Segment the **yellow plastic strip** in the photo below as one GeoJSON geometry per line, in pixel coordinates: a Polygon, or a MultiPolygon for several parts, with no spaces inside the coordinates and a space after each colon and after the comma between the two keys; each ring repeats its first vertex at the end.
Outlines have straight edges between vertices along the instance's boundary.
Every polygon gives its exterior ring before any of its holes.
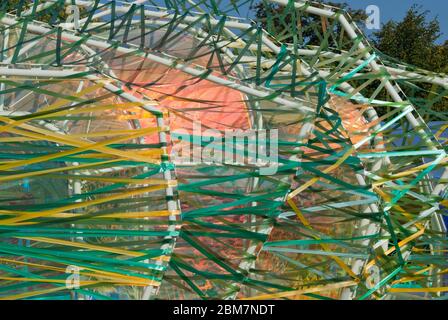
{"type": "Polygon", "coordinates": [[[137,190],[128,191],[126,192],[88,201],[75,203],[73,204],[57,208],[40,212],[29,212],[25,215],[13,218],[8,219],[0,220],[0,225],[12,225],[16,223],[33,219],[43,217],[49,216],[53,214],[80,208],[94,205],[112,201],[126,198],[145,193],[161,190],[166,188],[163,186],[151,186],[149,187],[141,188],[137,190]]]}
{"type": "MultiPolygon", "coordinates": [[[[322,172],[326,174],[330,173],[336,169],[352,154],[354,150],[353,148],[350,148],[342,157],[338,159],[338,161],[324,170],[322,172]]],[[[295,190],[291,192],[288,194],[288,198],[290,199],[294,197],[314,184],[322,178],[320,177],[315,177],[304,184],[295,190]]]]}
{"type": "Polygon", "coordinates": [[[239,299],[241,300],[264,300],[280,298],[292,297],[308,293],[312,293],[333,290],[357,285],[357,282],[353,281],[344,281],[346,282],[341,282],[327,285],[323,286],[318,286],[302,289],[292,291],[288,291],[279,293],[267,294],[251,297],[239,299]]]}
{"type": "Polygon", "coordinates": [[[15,238],[28,240],[52,244],[57,244],[65,246],[69,246],[79,248],[88,249],[92,250],[105,252],[134,257],[144,256],[146,254],[139,252],[126,250],[117,248],[100,246],[101,245],[94,245],[86,243],[56,239],[41,237],[15,237],[15,238]]]}
{"type": "Polygon", "coordinates": [[[390,287],[389,292],[394,293],[431,293],[448,292],[448,287],[435,287],[431,288],[391,288],[390,287]]]}

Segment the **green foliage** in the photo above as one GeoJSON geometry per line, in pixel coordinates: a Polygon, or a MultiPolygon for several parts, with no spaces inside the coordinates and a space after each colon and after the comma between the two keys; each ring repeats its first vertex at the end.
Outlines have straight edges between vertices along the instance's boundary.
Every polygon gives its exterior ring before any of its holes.
{"type": "MultiPolygon", "coordinates": [[[[65,11],[66,6],[64,1],[58,0],[60,1],[54,1],[54,4],[47,9],[41,11],[33,16],[33,20],[38,20],[50,23],[52,25],[54,25],[65,21],[67,17],[67,13],[65,11]]],[[[32,0],[10,0],[6,1],[0,1],[0,12],[6,12],[12,14],[19,15],[25,11],[32,8],[40,4],[44,3],[44,1],[32,0]]]]}
{"type": "Polygon", "coordinates": [[[373,40],[375,46],[382,52],[400,61],[423,68],[430,71],[439,72],[447,72],[448,64],[448,41],[443,45],[438,45],[437,41],[440,37],[440,24],[436,17],[432,20],[428,21],[428,11],[423,11],[421,8],[414,5],[408,11],[404,19],[400,22],[390,21],[383,25],[382,29],[378,32],[374,33],[373,40]]]}
{"type": "MultiPolygon", "coordinates": [[[[428,18],[428,11],[423,11],[421,7],[415,5],[410,8],[402,21],[398,22],[390,21],[383,25],[382,29],[378,32],[374,33],[372,40],[375,46],[380,52],[389,56],[397,63],[402,64],[407,64],[422,68],[426,70],[441,73],[448,73],[448,41],[441,45],[436,42],[441,37],[440,28],[440,24],[437,18],[430,20],[428,18]]],[[[427,103],[427,99],[441,94],[443,90],[442,88],[423,83],[416,87],[406,87],[406,84],[401,85],[403,90],[416,106],[427,121],[432,120],[439,120],[432,115],[426,114],[427,103]]],[[[448,98],[442,94],[439,99],[433,103],[430,109],[445,113],[448,111],[448,98]]]]}
{"type": "MultiPolygon", "coordinates": [[[[383,25],[381,30],[373,34],[371,40],[384,58],[393,63],[413,66],[437,73],[448,73],[448,41],[441,45],[436,42],[441,36],[439,23],[438,19],[428,20],[428,11],[423,11],[421,7],[413,5],[408,11],[404,19],[400,22],[390,21],[383,25]]],[[[288,7],[270,4],[263,0],[255,6],[257,21],[271,34],[283,42],[292,42],[294,34],[292,26],[292,10],[288,7]]],[[[406,94],[427,120],[433,120],[434,115],[428,112],[428,108],[445,113],[448,109],[448,100],[441,87],[435,86],[425,83],[415,83],[410,85],[404,81],[399,83],[406,94]]],[[[303,46],[310,45],[320,45],[321,41],[320,34],[316,31],[322,22],[320,17],[313,15],[301,15],[298,23],[299,27],[298,31],[303,35],[299,44],[303,46]]],[[[362,29],[365,25],[366,15],[363,10],[354,10],[345,3],[341,4],[320,0],[324,4],[343,9],[349,14],[355,23],[362,29]]],[[[373,83],[367,87],[362,92],[365,96],[369,96],[375,92],[379,83],[373,83]]],[[[377,112],[381,115],[387,112],[386,108],[377,108],[377,112]]],[[[339,24],[332,31],[334,35],[341,32],[339,24]]],[[[378,99],[387,99],[385,91],[378,95],[378,99]]],[[[346,50],[351,49],[340,43],[337,49],[346,50]]]]}
{"type": "MultiPolygon", "coordinates": [[[[251,8],[256,10],[256,19],[261,25],[267,31],[280,41],[287,43],[293,42],[293,35],[300,31],[301,45],[319,45],[321,40],[315,30],[314,26],[321,23],[321,18],[315,15],[302,15],[299,17],[293,17],[294,12],[289,8],[281,5],[275,4],[263,0],[251,8]],[[293,29],[293,19],[298,19],[299,30],[293,29]]],[[[324,2],[323,0],[318,0],[318,2],[336,7],[347,11],[355,22],[365,21],[367,17],[363,10],[353,10],[345,3],[324,2]]],[[[340,31],[340,27],[338,24],[333,31],[337,35],[340,31]]]]}

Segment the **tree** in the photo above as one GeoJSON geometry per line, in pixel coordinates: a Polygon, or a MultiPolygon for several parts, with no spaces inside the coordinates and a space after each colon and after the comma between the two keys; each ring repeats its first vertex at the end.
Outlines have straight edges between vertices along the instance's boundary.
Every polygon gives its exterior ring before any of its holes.
{"type": "MultiPolygon", "coordinates": [[[[373,34],[371,39],[375,47],[383,54],[387,55],[389,60],[416,66],[429,71],[448,73],[448,40],[442,45],[436,43],[441,35],[439,22],[437,18],[428,21],[428,11],[423,11],[421,7],[413,5],[408,11],[404,19],[400,22],[390,21],[383,25],[381,30],[373,34]]],[[[255,6],[257,20],[266,30],[282,42],[292,42],[294,31],[291,27],[292,23],[291,14],[292,10],[284,6],[275,5],[262,1],[255,6]]],[[[430,120],[438,117],[426,111],[431,103],[431,109],[443,112],[448,111],[448,100],[442,87],[438,87],[425,83],[419,83],[415,85],[409,85],[405,83],[400,83],[405,93],[425,116],[430,120]]],[[[300,27],[297,31],[304,35],[298,45],[319,45],[321,40],[312,26],[319,26],[322,22],[320,17],[313,15],[303,15],[299,23],[300,27]]],[[[351,9],[346,3],[339,4],[321,0],[318,2],[343,9],[351,16],[353,21],[361,28],[365,25],[366,15],[364,11],[351,9]]],[[[373,83],[363,90],[363,94],[370,96],[377,88],[378,83],[373,83]]],[[[351,42],[345,44],[341,42],[337,48],[344,50],[350,49],[351,42]]],[[[377,112],[381,115],[387,112],[387,108],[377,108],[377,112]]],[[[339,25],[332,31],[336,36],[341,30],[339,25]]],[[[388,99],[383,91],[377,98],[382,99],[388,99]]]]}
{"type": "Polygon", "coordinates": [[[423,11],[421,7],[415,5],[408,10],[404,19],[400,22],[390,21],[383,25],[382,29],[374,34],[372,38],[373,42],[377,49],[383,53],[408,64],[414,65],[430,71],[439,72],[446,72],[448,65],[448,41],[443,45],[438,45],[437,41],[441,36],[438,18],[428,21],[428,11],[423,11]]]}
{"type": "MultiPolygon", "coordinates": [[[[400,22],[390,21],[383,25],[381,30],[373,34],[372,40],[377,49],[383,53],[399,61],[436,72],[448,72],[448,41],[439,46],[436,41],[441,37],[440,24],[437,18],[428,21],[428,11],[423,11],[422,7],[414,5],[408,11],[404,19],[400,22]]],[[[276,37],[280,42],[292,42],[291,22],[292,18],[291,11],[285,6],[269,3],[263,0],[253,7],[256,11],[256,18],[263,28],[276,37]]],[[[312,15],[302,15],[300,22],[303,39],[301,45],[318,45],[320,41],[312,27],[313,24],[321,24],[320,18],[312,15]]],[[[354,10],[346,3],[335,3],[330,1],[318,0],[318,2],[340,8],[346,11],[358,25],[362,28],[367,17],[363,10],[354,10]]]]}
{"type": "MultiPolygon", "coordinates": [[[[383,25],[382,29],[378,32],[374,33],[372,40],[376,48],[382,53],[391,57],[399,63],[404,63],[416,66],[426,70],[441,73],[448,73],[448,40],[442,45],[436,43],[441,36],[440,29],[440,24],[437,18],[430,20],[428,18],[428,11],[423,11],[422,7],[413,5],[401,22],[390,21],[383,25]]],[[[437,87],[430,84],[421,83],[417,86],[411,87],[402,86],[403,90],[422,114],[426,120],[439,120],[437,116],[426,111],[426,104],[438,94],[439,98],[433,102],[431,109],[445,114],[448,110],[448,99],[446,99],[446,93],[442,87],[437,87]]]]}
{"type": "MultiPolygon", "coordinates": [[[[256,20],[260,23],[263,28],[276,37],[280,42],[293,42],[293,35],[299,33],[300,33],[300,45],[319,45],[320,40],[313,26],[321,24],[321,18],[314,15],[301,15],[299,23],[300,28],[297,30],[292,29],[293,14],[293,10],[285,6],[268,2],[263,0],[251,8],[256,10],[256,20]]],[[[336,3],[329,1],[317,0],[317,2],[339,8],[348,12],[355,22],[364,22],[367,17],[366,13],[362,10],[355,10],[351,8],[345,3],[336,3]]],[[[340,33],[340,26],[336,25],[333,31],[336,35],[340,33]]]]}
{"type": "MultiPolygon", "coordinates": [[[[67,17],[67,13],[65,11],[66,6],[64,1],[59,0],[54,3],[50,8],[37,13],[32,17],[33,19],[47,22],[53,25],[59,23],[64,22],[67,17]]],[[[10,0],[6,1],[0,1],[0,15],[5,12],[12,14],[18,15],[22,13],[27,10],[32,9],[34,5],[38,5],[44,2],[42,1],[37,2],[33,0],[10,0]]]]}

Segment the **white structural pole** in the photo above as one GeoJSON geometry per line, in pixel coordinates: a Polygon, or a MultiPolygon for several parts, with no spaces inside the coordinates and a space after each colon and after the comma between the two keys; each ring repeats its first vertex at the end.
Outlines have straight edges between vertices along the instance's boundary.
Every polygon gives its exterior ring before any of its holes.
{"type": "MultiPolygon", "coordinates": [[[[86,71],[78,70],[44,70],[35,68],[27,69],[8,68],[4,68],[0,67],[0,76],[13,76],[34,77],[57,78],[65,78],[72,77],[78,75],[83,78],[87,76],[80,74],[86,71]]],[[[89,76],[90,79],[99,79],[98,77],[94,76],[89,76]]]]}
{"type": "MultiPolygon", "coordinates": [[[[113,48],[118,52],[127,54],[132,53],[149,60],[184,72],[191,75],[199,77],[204,76],[207,71],[205,68],[194,68],[181,63],[177,63],[173,58],[165,57],[161,57],[151,53],[140,52],[137,48],[132,49],[119,46],[113,48]]],[[[261,98],[265,98],[271,95],[272,91],[264,91],[257,89],[255,89],[234,81],[229,78],[223,78],[210,74],[204,77],[209,81],[240,91],[249,95],[261,98]]],[[[304,105],[298,101],[293,101],[280,97],[274,97],[272,101],[284,106],[296,109],[305,113],[313,113],[315,110],[304,105]]],[[[111,48],[111,44],[105,41],[90,38],[84,42],[89,46],[104,49],[111,48]]],[[[41,34],[46,34],[51,30],[47,28],[32,23],[27,25],[29,31],[41,34]]],[[[66,31],[62,31],[62,37],[68,40],[74,41],[78,41],[82,39],[80,36],[76,36],[73,32],[66,31]]],[[[7,25],[15,25],[15,20],[7,17],[3,17],[0,22],[7,25]]]]}

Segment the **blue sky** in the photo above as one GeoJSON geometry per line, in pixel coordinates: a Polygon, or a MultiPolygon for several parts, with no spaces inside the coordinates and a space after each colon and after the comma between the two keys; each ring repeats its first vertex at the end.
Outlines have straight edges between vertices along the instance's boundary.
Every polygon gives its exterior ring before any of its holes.
{"type": "MultiPolygon", "coordinates": [[[[424,10],[428,10],[430,12],[428,16],[432,18],[437,16],[440,23],[442,35],[438,42],[441,43],[448,39],[448,0],[331,0],[332,2],[349,4],[354,9],[365,9],[370,5],[377,5],[380,9],[381,19],[381,23],[385,23],[390,20],[394,20],[398,21],[402,20],[409,8],[414,4],[421,5],[424,10]]],[[[249,9],[250,0],[241,0],[237,3],[246,3],[241,8],[240,12],[241,16],[253,17],[254,11],[249,9]]],[[[221,0],[221,4],[228,8],[229,4],[231,0],[221,0]]],[[[163,4],[166,0],[151,0],[157,3],[163,4]]],[[[238,14],[234,12],[229,12],[230,15],[238,16],[238,14]]],[[[253,3],[258,3],[260,0],[252,0],[253,3]]],[[[102,2],[107,0],[101,0],[102,2]]]]}
{"type": "MultiPolygon", "coordinates": [[[[423,9],[429,11],[428,17],[433,18],[437,16],[440,23],[442,36],[440,38],[438,42],[441,43],[448,39],[448,0],[331,0],[332,2],[349,4],[352,8],[365,10],[369,5],[376,5],[380,8],[381,23],[385,23],[391,20],[399,21],[403,19],[408,9],[414,4],[421,5],[423,9]]],[[[243,5],[240,12],[242,16],[253,17],[254,13],[251,9],[250,11],[247,3],[243,5]]],[[[222,0],[223,4],[229,5],[230,0],[222,0]]],[[[229,14],[237,16],[239,15],[233,12],[229,14]]],[[[254,3],[258,3],[260,0],[253,0],[254,3]]],[[[246,1],[238,1],[242,3],[246,1]]]]}
{"type": "Polygon", "coordinates": [[[439,42],[443,42],[448,39],[448,1],[444,0],[331,0],[334,2],[345,2],[355,9],[364,9],[369,5],[376,5],[380,8],[382,21],[380,22],[384,23],[390,20],[401,20],[405,15],[407,10],[414,4],[421,5],[426,10],[430,11],[429,17],[433,18],[437,16],[441,25],[441,32],[444,33],[441,37],[439,42]]]}

